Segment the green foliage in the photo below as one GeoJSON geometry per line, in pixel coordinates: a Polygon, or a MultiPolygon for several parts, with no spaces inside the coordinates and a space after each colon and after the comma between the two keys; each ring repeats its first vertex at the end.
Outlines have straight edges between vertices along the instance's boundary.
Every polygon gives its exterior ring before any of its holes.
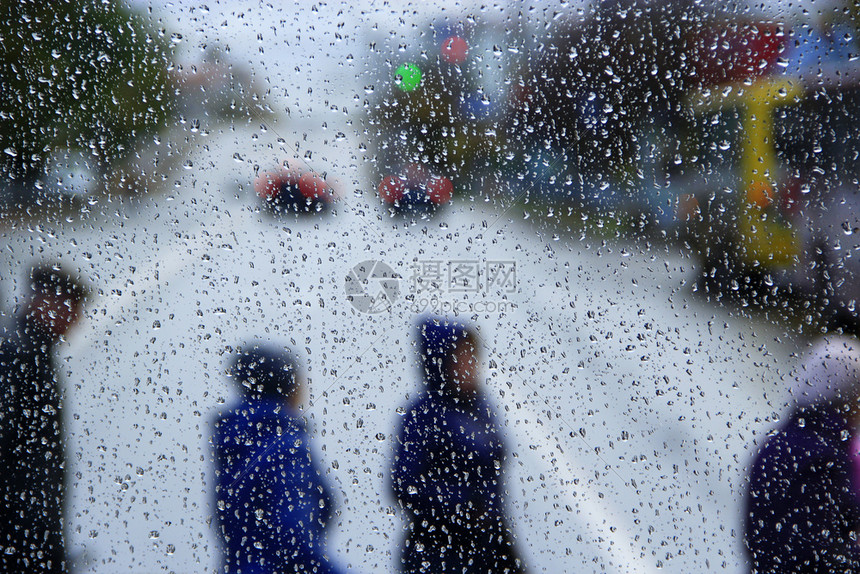
{"type": "Polygon", "coordinates": [[[157,30],[147,18],[117,4],[90,0],[21,1],[3,0],[0,6],[0,93],[4,94],[0,107],[0,164],[7,178],[26,181],[35,179],[53,150],[65,147],[86,149],[104,166],[129,155],[135,140],[164,126],[174,107],[167,71],[172,54],[163,30],[157,30]]]}
{"type": "Polygon", "coordinates": [[[536,138],[554,147],[568,149],[577,157],[580,169],[586,173],[618,174],[628,169],[640,151],[639,137],[643,132],[656,126],[676,124],[683,119],[683,103],[695,74],[692,58],[694,46],[689,39],[696,36],[706,19],[703,12],[694,6],[675,2],[637,4],[625,9],[621,3],[607,2],[584,20],[572,20],[565,25],[559,25],[556,33],[549,41],[538,66],[524,74],[525,95],[520,112],[522,123],[534,129],[536,138]]]}

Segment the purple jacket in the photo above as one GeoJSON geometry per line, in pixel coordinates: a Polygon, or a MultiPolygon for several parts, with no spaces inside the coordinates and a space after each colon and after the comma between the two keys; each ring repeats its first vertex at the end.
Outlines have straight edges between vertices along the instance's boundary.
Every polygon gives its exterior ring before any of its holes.
{"type": "Polygon", "coordinates": [[[860,526],[860,504],[852,478],[852,460],[849,453],[850,435],[847,421],[831,407],[797,409],[782,428],[768,440],[758,454],[751,470],[745,520],[745,541],[749,552],[751,571],[759,573],[860,572],[860,547],[853,534],[860,526]]]}

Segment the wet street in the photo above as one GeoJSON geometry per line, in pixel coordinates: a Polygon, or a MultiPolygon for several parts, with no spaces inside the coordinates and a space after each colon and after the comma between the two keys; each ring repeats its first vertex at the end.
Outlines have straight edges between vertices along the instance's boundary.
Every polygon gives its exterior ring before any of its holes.
{"type": "Polygon", "coordinates": [[[482,337],[485,387],[503,425],[510,456],[505,462],[508,511],[520,549],[531,571],[687,572],[703,568],[741,571],[740,517],[749,457],[788,404],[787,382],[801,342],[780,326],[705,302],[691,292],[695,261],[673,248],[611,242],[543,231],[503,198],[489,202],[460,199],[438,216],[416,221],[390,216],[381,207],[347,124],[309,133],[301,125],[281,123],[262,130],[254,121],[193,136],[163,188],[140,200],[102,200],[85,213],[48,223],[16,225],[1,232],[4,273],[0,288],[8,319],[32,261],[60,259],[89,278],[98,291],[80,328],[62,349],[71,484],[69,548],[80,572],[212,571],[216,565],[209,441],[214,416],[234,395],[224,370],[232,347],[257,338],[291,346],[309,369],[306,413],[326,476],[337,495],[337,513],[328,544],[333,557],[356,572],[392,571],[404,533],[387,478],[402,406],[419,390],[413,334],[415,315],[440,301],[474,321],[482,337]],[[275,217],[261,209],[252,189],[256,165],[265,170],[307,150],[339,177],[341,198],[332,212],[304,218],[275,217]],[[355,265],[366,260],[382,261],[401,276],[391,308],[375,314],[361,313],[346,296],[345,277],[355,265]],[[500,284],[468,291],[445,284],[434,301],[420,286],[430,269],[453,262],[486,271],[501,263],[516,272],[500,284]]]}

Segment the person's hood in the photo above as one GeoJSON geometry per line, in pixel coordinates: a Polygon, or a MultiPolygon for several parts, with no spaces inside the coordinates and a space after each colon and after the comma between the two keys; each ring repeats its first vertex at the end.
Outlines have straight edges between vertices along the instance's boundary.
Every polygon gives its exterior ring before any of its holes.
{"type": "Polygon", "coordinates": [[[827,336],[816,342],[801,364],[797,371],[796,381],[792,392],[800,407],[804,407],[842,404],[848,402],[856,402],[860,397],[860,345],[856,339],[845,336],[827,336]]]}
{"type": "Polygon", "coordinates": [[[237,353],[233,358],[229,373],[241,387],[242,393],[250,397],[270,397],[282,399],[288,396],[295,390],[297,367],[292,354],[274,347],[257,343],[237,353]]]}
{"type": "Polygon", "coordinates": [[[458,343],[468,337],[471,332],[469,325],[442,317],[430,316],[422,319],[418,325],[418,339],[421,364],[424,381],[428,389],[449,393],[455,390],[448,384],[446,366],[458,343]]]}

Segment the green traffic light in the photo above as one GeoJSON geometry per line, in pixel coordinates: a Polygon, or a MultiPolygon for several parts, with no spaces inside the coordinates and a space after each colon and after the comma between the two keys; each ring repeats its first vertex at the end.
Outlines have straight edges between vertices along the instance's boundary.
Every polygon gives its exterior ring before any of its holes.
{"type": "Polygon", "coordinates": [[[402,90],[406,92],[412,91],[419,87],[422,77],[421,69],[417,65],[410,63],[403,63],[396,69],[394,77],[395,84],[402,90]]]}

